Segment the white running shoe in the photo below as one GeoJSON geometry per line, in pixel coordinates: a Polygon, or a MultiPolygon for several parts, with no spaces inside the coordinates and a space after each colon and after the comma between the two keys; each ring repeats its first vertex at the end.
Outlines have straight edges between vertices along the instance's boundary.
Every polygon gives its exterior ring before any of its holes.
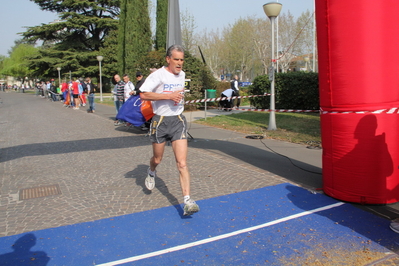
{"type": "Polygon", "coordinates": [[[199,207],[195,202],[194,200],[190,199],[185,203],[184,210],[183,216],[189,216],[197,212],[199,212],[200,208],[199,207]]]}
{"type": "Polygon", "coordinates": [[[148,190],[153,190],[155,186],[155,176],[156,176],[154,172],[154,175],[150,175],[149,173],[150,169],[148,169],[148,174],[145,180],[145,185],[148,190]]]}

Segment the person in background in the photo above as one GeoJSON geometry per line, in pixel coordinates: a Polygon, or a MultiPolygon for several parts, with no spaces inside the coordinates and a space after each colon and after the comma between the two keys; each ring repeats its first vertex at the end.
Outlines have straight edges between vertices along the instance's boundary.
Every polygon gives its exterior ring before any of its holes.
{"type": "Polygon", "coordinates": [[[41,97],[44,98],[46,98],[47,92],[47,86],[45,82],[43,80],[41,85],[42,87],[41,93],[42,93],[41,97]]]}
{"type": "MultiPolygon", "coordinates": [[[[124,102],[125,95],[124,94],[124,82],[123,82],[118,74],[117,73],[114,77],[116,84],[113,91],[115,107],[116,107],[116,114],[118,114],[119,110],[123,104],[124,102]]],[[[121,124],[122,124],[122,122],[115,118],[114,125],[117,126],[121,124]]]]}
{"type": "Polygon", "coordinates": [[[93,83],[92,82],[90,77],[87,77],[85,80],[88,97],[89,103],[89,109],[86,111],[89,113],[94,113],[95,111],[95,95],[96,89],[93,83]]]}
{"type": "Polygon", "coordinates": [[[80,103],[79,96],[79,87],[80,83],[79,79],[76,79],[72,84],[72,92],[74,105],[73,109],[75,110],[79,110],[79,101],[80,103]]]}
{"type": "Polygon", "coordinates": [[[145,81],[145,79],[141,72],[136,72],[136,78],[137,84],[136,82],[135,90],[136,92],[139,91],[140,88],[145,81]]]}
{"type": "Polygon", "coordinates": [[[68,83],[65,81],[64,81],[61,86],[61,92],[63,96],[63,100],[64,106],[67,106],[68,101],[67,96],[68,98],[68,83]]]}
{"type": "MultiPolygon", "coordinates": [[[[231,82],[231,89],[233,89],[235,93],[234,93],[235,95],[233,96],[240,96],[238,82],[238,77],[239,76],[235,75],[233,80],[231,82]]],[[[240,98],[237,98],[236,101],[236,105],[235,105],[238,110],[239,107],[241,102],[240,98]]],[[[232,100],[232,108],[234,108],[234,100],[232,100]]]]}
{"type": "Polygon", "coordinates": [[[81,103],[82,106],[86,106],[86,97],[85,95],[87,94],[87,90],[86,83],[85,83],[83,78],[80,78],[79,81],[80,86],[79,87],[79,98],[81,102],[81,103]]]}
{"type": "MultiPolygon", "coordinates": [[[[145,79],[141,72],[137,71],[139,72],[136,72],[136,80],[137,82],[135,87],[135,91],[134,93],[135,95],[140,93],[140,88],[145,81],[145,79]]],[[[145,122],[144,124],[140,126],[141,130],[145,131],[149,129],[151,122],[151,118],[150,120],[145,122]]],[[[152,71],[153,73],[156,69],[152,71]]]]}
{"type": "Polygon", "coordinates": [[[124,74],[123,76],[123,80],[125,84],[124,89],[124,102],[128,100],[131,95],[135,94],[135,88],[134,84],[130,81],[130,78],[128,74],[124,74]]]}
{"type": "Polygon", "coordinates": [[[179,174],[180,184],[183,196],[184,208],[184,216],[191,215],[199,211],[199,207],[196,203],[190,196],[190,176],[187,164],[188,144],[187,140],[188,132],[187,121],[182,113],[184,110],[184,96],[185,74],[182,69],[184,61],[184,50],[182,46],[177,45],[173,45],[167,49],[166,58],[167,66],[159,69],[149,75],[145,82],[140,88],[140,97],[144,100],[152,101],[153,110],[155,115],[152,119],[150,130],[150,139],[152,143],[153,156],[150,160],[150,164],[145,181],[146,188],[150,190],[155,188],[156,167],[160,164],[163,157],[165,146],[167,141],[171,142],[175,157],[177,167],[179,174]]]}
{"type": "Polygon", "coordinates": [[[219,106],[223,109],[221,110],[227,111],[231,111],[233,107],[234,102],[231,98],[231,97],[235,96],[235,91],[231,88],[228,89],[224,90],[221,94],[221,98],[222,98],[226,97],[231,99],[228,99],[222,100],[219,102],[219,106]]]}
{"type": "Polygon", "coordinates": [[[40,83],[38,82],[37,82],[35,87],[36,91],[36,96],[40,96],[43,94],[41,92],[42,88],[40,83]]]}
{"type": "Polygon", "coordinates": [[[48,81],[47,80],[46,85],[45,98],[50,98],[51,96],[51,92],[50,94],[51,88],[51,83],[52,82],[48,81]]]}

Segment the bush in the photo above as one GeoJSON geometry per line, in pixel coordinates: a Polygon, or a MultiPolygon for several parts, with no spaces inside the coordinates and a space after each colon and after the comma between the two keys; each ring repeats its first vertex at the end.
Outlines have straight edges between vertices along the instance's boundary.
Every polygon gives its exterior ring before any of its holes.
{"type": "MultiPolygon", "coordinates": [[[[275,83],[275,105],[276,109],[288,109],[311,110],[318,110],[319,108],[318,73],[294,72],[288,73],[277,73],[275,83]]],[[[253,95],[261,95],[265,93],[270,93],[270,82],[267,75],[265,75],[256,77],[253,83],[249,88],[249,93],[253,95]]],[[[264,109],[270,108],[270,97],[257,97],[255,98],[250,98],[250,102],[255,108],[264,109]]]]}

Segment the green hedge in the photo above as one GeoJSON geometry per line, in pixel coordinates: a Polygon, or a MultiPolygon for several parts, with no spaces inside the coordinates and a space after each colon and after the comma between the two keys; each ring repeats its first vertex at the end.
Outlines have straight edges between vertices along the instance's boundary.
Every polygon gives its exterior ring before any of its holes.
{"type": "MultiPolygon", "coordinates": [[[[294,72],[290,72],[288,73],[277,73],[275,83],[275,105],[276,109],[286,109],[309,110],[318,110],[319,108],[318,73],[294,72]]],[[[270,82],[267,75],[255,77],[253,84],[249,88],[249,94],[256,95],[262,95],[265,93],[270,93],[270,82]]],[[[268,109],[270,106],[270,96],[250,98],[251,105],[260,109],[268,109]]]]}

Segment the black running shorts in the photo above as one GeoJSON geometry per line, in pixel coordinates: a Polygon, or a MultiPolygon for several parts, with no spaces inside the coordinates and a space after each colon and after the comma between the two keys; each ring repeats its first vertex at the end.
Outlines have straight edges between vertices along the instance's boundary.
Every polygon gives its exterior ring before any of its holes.
{"type": "Polygon", "coordinates": [[[182,114],[175,116],[164,116],[154,115],[151,122],[150,131],[150,140],[154,143],[162,143],[166,141],[172,141],[183,139],[187,139],[187,124],[186,119],[182,114]]]}

